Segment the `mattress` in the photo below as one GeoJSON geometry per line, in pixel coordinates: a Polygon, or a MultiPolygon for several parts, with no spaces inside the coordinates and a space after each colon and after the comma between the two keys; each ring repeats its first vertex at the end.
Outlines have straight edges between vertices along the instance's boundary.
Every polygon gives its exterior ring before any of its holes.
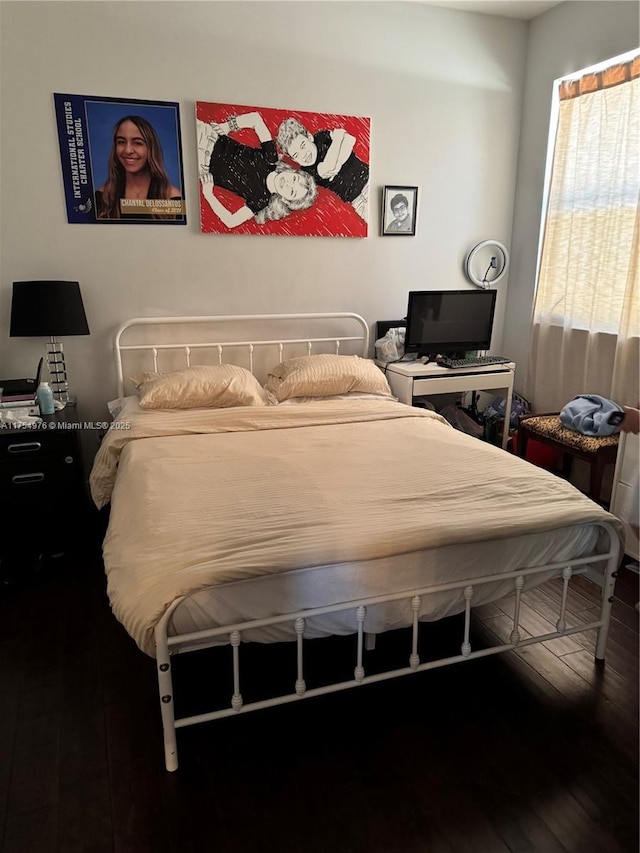
{"type": "MultiPolygon", "coordinates": [[[[597,548],[596,523],[605,521],[620,529],[616,519],[564,481],[490,445],[456,431],[438,415],[394,402],[364,400],[255,408],[125,413],[130,428],[110,430],[97,456],[90,480],[95,503],[111,502],[111,517],[103,550],[112,610],[144,652],[154,654],[153,630],[174,600],[187,596],[174,615],[174,629],[179,632],[359,598],[576,557],[597,548]]],[[[408,602],[370,609],[365,628],[373,633],[406,623],[408,602]]],[[[461,609],[461,591],[424,598],[422,618],[436,619],[461,609]]],[[[316,620],[306,635],[353,631],[353,617],[346,614],[316,620]]],[[[476,604],[509,593],[512,580],[478,593],[476,604]]],[[[280,640],[290,629],[272,628],[244,639],[280,640]]]]}

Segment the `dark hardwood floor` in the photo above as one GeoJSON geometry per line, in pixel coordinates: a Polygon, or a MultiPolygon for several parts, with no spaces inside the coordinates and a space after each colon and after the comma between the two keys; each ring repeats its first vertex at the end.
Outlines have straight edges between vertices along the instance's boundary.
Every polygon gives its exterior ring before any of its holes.
{"type": "MultiPolygon", "coordinates": [[[[0,853],[145,853],[285,851],[289,853],[499,853],[503,852],[638,853],[638,639],[638,576],[623,569],[619,577],[606,666],[593,663],[594,635],[578,635],[502,655],[179,731],[180,769],[172,775],[165,772],[153,660],[140,653],[109,611],[98,548],[93,546],[73,564],[51,560],[37,580],[5,589],[0,597],[0,853]]],[[[184,689],[183,710],[197,709],[206,695],[230,696],[228,651],[221,648],[176,660],[176,683],[184,689]],[[189,680],[195,663],[211,662],[211,675],[189,680]]],[[[320,684],[330,664],[350,677],[353,638],[310,642],[308,679],[320,684]]],[[[537,631],[556,619],[559,584],[527,593],[522,613],[523,631],[537,631]]],[[[511,628],[502,603],[479,608],[474,619],[473,642],[476,646],[505,636],[511,628]]],[[[462,625],[457,617],[423,629],[422,654],[459,647],[462,625]]],[[[366,657],[368,670],[385,667],[399,651],[405,660],[409,641],[405,631],[379,637],[377,650],[366,657]]],[[[597,589],[579,577],[569,598],[570,619],[587,622],[596,613],[597,589]]],[[[292,646],[248,647],[243,654],[258,674],[268,671],[273,657],[292,660],[292,646]]]]}

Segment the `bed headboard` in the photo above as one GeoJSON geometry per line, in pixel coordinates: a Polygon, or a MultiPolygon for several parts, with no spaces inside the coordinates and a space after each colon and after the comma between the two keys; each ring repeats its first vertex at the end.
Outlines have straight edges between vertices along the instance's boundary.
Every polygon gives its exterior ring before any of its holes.
{"type": "Polygon", "coordinates": [[[129,376],[141,370],[166,372],[194,364],[212,364],[233,363],[248,368],[263,384],[270,368],[277,363],[291,357],[319,353],[354,354],[369,357],[369,329],[365,320],[356,313],[317,313],[313,314],[228,315],[215,316],[135,318],[127,321],[118,328],[114,343],[118,397],[131,391],[129,376]]]}

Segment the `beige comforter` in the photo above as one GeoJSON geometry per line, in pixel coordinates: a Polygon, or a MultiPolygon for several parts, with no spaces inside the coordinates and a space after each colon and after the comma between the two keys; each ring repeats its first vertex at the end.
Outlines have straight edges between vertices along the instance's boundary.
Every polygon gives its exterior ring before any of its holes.
{"type": "Polygon", "coordinates": [[[178,597],[208,586],[307,566],[362,561],[451,544],[514,536],[600,520],[617,525],[616,519],[564,481],[501,450],[456,431],[435,414],[393,402],[352,401],[258,408],[135,413],[127,418],[131,429],[110,429],[97,455],[90,480],[93,498],[99,507],[112,500],[109,529],[103,547],[113,612],[144,651],[153,655],[153,628],[168,605],[178,597]]]}

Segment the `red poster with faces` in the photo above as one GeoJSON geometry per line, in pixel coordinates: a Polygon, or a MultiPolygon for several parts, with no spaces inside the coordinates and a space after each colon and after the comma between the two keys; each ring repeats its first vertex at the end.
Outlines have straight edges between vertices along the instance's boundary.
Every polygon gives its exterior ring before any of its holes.
{"type": "Polygon", "coordinates": [[[370,118],[198,101],[196,105],[196,127],[202,232],[218,234],[263,234],[287,236],[325,236],[366,237],[368,229],[370,118]]]}

